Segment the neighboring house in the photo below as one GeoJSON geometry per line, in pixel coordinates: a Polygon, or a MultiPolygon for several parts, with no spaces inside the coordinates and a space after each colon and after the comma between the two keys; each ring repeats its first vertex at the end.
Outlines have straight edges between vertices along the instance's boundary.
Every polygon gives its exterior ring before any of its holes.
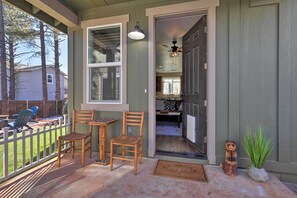
{"type": "MultiPolygon", "coordinates": [[[[42,92],[42,70],[41,66],[17,66],[15,67],[16,75],[16,100],[41,100],[43,99],[42,92]]],[[[47,74],[47,78],[46,80],[47,84],[48,96],[48,100],[55,100],[56,83],[55,80],[55,69],[53,65],[48,65],[46,70],[47,74]]],[[[64,80],[66,76],[65,72],[60,71],[60,85],[61,91],[60,95],[61,99],[64,99],[64,95],[65,89],[64,80]]]]}
{"type": "MultiPolygon", "coordinates": [[[[250,164],[243,147],[243,137],[247,126],[255,128],[261,124],[272,139],[274,148],[265,165],[266,170],[275,172],[282,180],[297,182],[297,32],[297,0],[291,0],[143,0],[100,1],[84,0],[83,5],[80,0],[44,2],[6,0],[18,7],[47,22],[68,34],[69,50],[68,56],[69,64],[69,77],[68,108],[100,110],[100,116],[121,119],[121,110],[145,111],[144,136],[143,150],[145,156],[154,157],[156,153],[156,68],[163,65],[156,65],[156,59],[160,35],[156,29],[155,24],[164,19],[170,19],[198,15],[207,26],[184,36],[182,45],[185,58],[183,62],[183,80],[185,85],[182,91],[183,103],[183,129],[192,128],[198,131],[198,146],[204,153],[204,159],[193,158],[198,162],[218,164],[225,160],[225,140],[234,140],[237,144],[239,166],[247,168],[250,164]],[[139,41],[129,39],[127,33],[133,30],[136,21],[139,21],[146,37],[139,41]],[[191,47],[195,39],[205,35],[201,45],[191,47]],[[196,96],[201,98],[200,102],[196,104],[187,99],[196,96]],[[41,15],[31,7],[38,7],[41,15]],[[191,127],[187,126],[188,117],[191,121],[191,127]],[[113,39],[107,38],[103,35],[112,35],[113,39]]],[[[119,120],[108,136],[120,135],[121,123],[119,120]]],[[[168,28],[167,33],[174,37],[173,31],[180,28],[168,28]]],[[[98,144],[93,144],[94,148],[98,150],[98,144]]],[[[178,39],[177,45],[182,41],[178,39]]]]}
{"type": "MultiPolygon", "coordinates": [[[[42,100],[42,73],[41,66],[16,65],[15,67],[16,79],[16,92],[15,96],[16,96],[15,100],[42,100]]],[[[48,96],[48,100],[55,100],[56,83],[55,80],[55,70],[53,65],[47,65],[47,82],[48,96]]],[[[61,99],[62,101],[65,96],[65,90],[67,90],[67,84],[65,84],[65,80],[68,75],[61,71],[60,75],[61,99]]],[[[9,81],[8,83],[8,93],[9,91],[9,81]]],[[[7,74],[9,77],[9,68],[7,74]]],[[[1,86],[0,89],[1,92],[1,86]]],[[[0,98],[1,100],[1,95],[0,98]]]]}

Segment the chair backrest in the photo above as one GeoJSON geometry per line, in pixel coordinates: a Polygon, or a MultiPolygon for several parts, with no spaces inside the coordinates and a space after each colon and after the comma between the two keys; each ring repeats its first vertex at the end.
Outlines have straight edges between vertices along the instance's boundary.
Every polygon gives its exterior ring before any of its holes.
{"type": "Polygon", "coordinates": [[[32,114],[32,110],[28,109],[24,110],[23,110],[19,112],[15,121],[13,125],[15,128],[19,128],[27,125],[28,121],[29,121],[32,114]]]}
{"type": "MultiPolygon", "coordinates": [[[[95,112],[94,110],[75,110],[74,108],[72,118],[72,132],[75,132],[77,123],[78,124],[89,124],[90,121],[94,120],[94,116],[95,112]]],[[[90,125],[89,130],[90,134],[92,132],[92,128],[90,125]]]]}
{"type": "Polygon", "coordinates": [[[144,112],[130,112],[124,111],[123,114],[123,127],[122,131],[123,135],[127,135],[127,127],[130,126],[139,126],[139,136],[142,137],[143,129],[144,116],[144,112]]]}
{"type": "Polygon", "coordinates": [[[33,106],[29,109],[33,111],[32,112],[30,119],[34,119],[35,118],[39,108],[37,107],[39,106],[33,106]]]}

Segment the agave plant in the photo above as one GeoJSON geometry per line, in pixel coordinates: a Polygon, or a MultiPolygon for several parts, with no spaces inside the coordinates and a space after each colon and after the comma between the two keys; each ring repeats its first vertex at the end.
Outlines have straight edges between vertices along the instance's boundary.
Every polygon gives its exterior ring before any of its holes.
{"type": "Polygon", "coordinates": [[[244,137],[244,147],[251,161],[256,168],[261,169],[263,166],[267,158],[270,154],[272,150],[272,146],[271,139],[267,138],[263,132],[263,129],[260,125],[257,132],[253,132],[251,128],[246,128],[246,133],[244,137]]]}

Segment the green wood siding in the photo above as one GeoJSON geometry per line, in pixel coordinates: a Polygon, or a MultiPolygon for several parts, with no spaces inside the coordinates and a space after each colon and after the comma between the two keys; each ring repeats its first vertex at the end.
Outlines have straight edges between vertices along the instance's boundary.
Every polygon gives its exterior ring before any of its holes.
{"type": "MultiPolygon", "coordinates": [[[[261,124],[267,131],[273,141],[274,149],[265,166],[268,170],[276,172],[284,179],[297,182],[297,65],[297,1],[293,0],[221,0],[220,5],[217,9],[216,42],[216,153],[218,165],[224,160],[225,150],[225,140],[230,139],[234,140],[238,143],[239,165],[247,168],[250,164],[244,151],[242,143],[246,126],[255,128],[261,124]]],[[[135,2],[101,8],[94,8],[80,11],[81,18],[85,20],[127,14],[131,15],[128,25],[128,31],[132,29],[138,19],[146,35],[145,40],[135,41],[128,39],[127,98],[131,111],[145,111],[144,144],[144,155],[147,155],[148,143],[148,114],[148,96],[144,91],[148,86],[148,42],[147,38],[148,26],[148,20],[145,15],[145,8],[177,3],[186,2],[181,0],[164,1],[140,4],[135,2]]],[[[79,108],[83,100],[83,85],[82,80],[83,64],[82,29],[69,29],[69,58],[69,108],[79,108]]],[[[108,138],[120,133],[121,120],[109,128],[108,138]]],[[[97,116],[121,118],[121,112],[97,112],[97,116]]],[[[97,129],[94,129],[93,148],[98,149],[98,136],[97,129]]]]}
{"type": "Polygon", "coordinates": [[[238,145],[239,165],[245,167],[251,165],[243,148],[243,137],[247,126],[254,128],[262,124],[273,141],[274,148],[265,166],[268,170],[276,172],[284,179],[297,182],[297,145],[296,124],[297,114],[296,110],[297,96],[297,50],[296,36],[297,32],[297,2],[293,0],[221,0],[221,5],[217,9],[217,63],[216,86],[217,84],[216,99],[217,111],[216,118],[217,122],[216,129],[216,154],[218,163],[224,160],[224,140],[229,139],[235,140],[238,145]]]}

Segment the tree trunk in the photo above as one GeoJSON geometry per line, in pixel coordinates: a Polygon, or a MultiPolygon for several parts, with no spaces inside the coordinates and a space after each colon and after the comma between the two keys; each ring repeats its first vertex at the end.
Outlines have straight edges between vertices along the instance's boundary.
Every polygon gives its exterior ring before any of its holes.
{"type": "Polygon", "coordinates": [[[1,87],[2,105],[2,114],[8,114],[9,112],[9,106],[7,90],[7,76],[6,59],[5,40],[5,36],[3,18],[3,4],[2,0],[0,0],[0,46],[1,70],[1,87]]]}
{"type": "Polygon", "coordinates": [[[56,80],[55,78],[56,86],[56,90],[55,97],[56,101],[61,100],[61,95],[60,78],[60,72],[59,57],[60,53],[59,55],[59,44],[58,31],[56,30],[54,30],[54,50],[55,58],[54,56],[55,62],[55,74],[56,80]]]}
{"type": "Polygon", "coordinates": [[[14,43],[12,38],[9,38],[9,56],[10,72],[10,76],[9,83],[10,81],[9,94],[9,99],[11,100],[15,100],[15,71],[14,58],[15,60],[14,55],[14,43]]]}
{"type": "Polygon", "coordinates": [[[43,22],[40,21],[40,40],[41,52],[41,56],[42,74],[42,84],[43,102],[43,115],[44,117],[48,117],[49,113],[47,102],[48,101],[47,86],[47,82],[46,65],[45,42],[44,27],[43,22]]]}

